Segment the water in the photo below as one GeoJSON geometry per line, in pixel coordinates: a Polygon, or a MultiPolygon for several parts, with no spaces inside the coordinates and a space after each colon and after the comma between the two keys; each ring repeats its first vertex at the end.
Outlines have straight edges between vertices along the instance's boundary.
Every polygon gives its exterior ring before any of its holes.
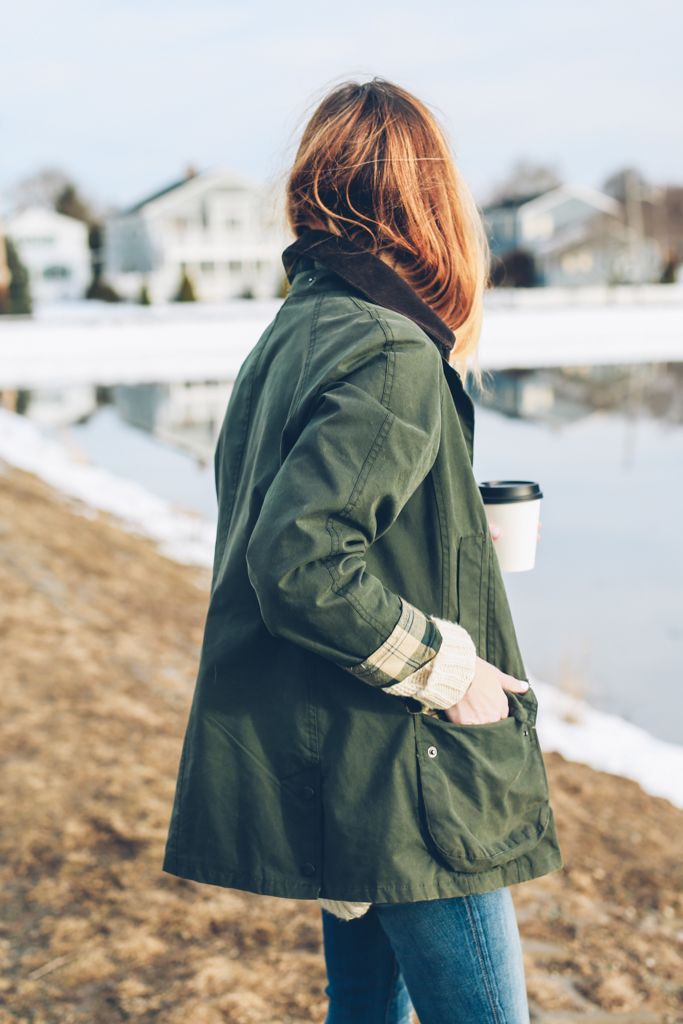
{"type": "MultiPolygon", "coordinates": [[[[541,510],[541,534],[534,571],[504,575],[527,672],[586,698],[592,705],[619,715],[668,740],[683,744],[683,544],[679,535],[678,516],[682,498],[683,424],[671,396],[680,395],[678,378],[665,368],[639,367],[632,376],[613,368],[607,377],[596,367],[582,379],[543,370],[520,374],[496,374],[494,394],[488,400],[476,398],[475,473],[477,480],[500,478],[539,480],[544,494],[541,510]],[[611,404],[614,408],[595,409],[596,404],[611,404]]],[[[216,510],[211,445],[202,460],[125,423],[117,408],[104,406],[86,421],[69,429],[70,443],[76,443],[95,463],[132,478],[180,506],[214,519],[216,510]]],[[[178,437],[186,430],[196,448],[195,424],[175,430],[178,437]]],[[[214,405],[210,420],[217,426],[214,405]]]]}
{"type": "Polygon", "coordinates": [[[538,480],[542,486],[541,533],[534,571],[504,575],[527,671],[588,698],[589,703],[632,721],[664,739],[683,743],[683,550],[679,522],[683,460],[683,427],[644,417],[631,420],[620,412],[593,412],[584,419],[559,428],[508,419],[486,409],[477,409],[474,469],[477,479],[514,478],[538,480]]]}

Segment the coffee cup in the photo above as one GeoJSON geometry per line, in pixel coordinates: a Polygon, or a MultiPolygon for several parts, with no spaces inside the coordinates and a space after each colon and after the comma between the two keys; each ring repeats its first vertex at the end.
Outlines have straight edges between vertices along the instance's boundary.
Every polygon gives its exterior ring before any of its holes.
{"type": "Polygon", "coordinates": [[[486,511],[487,521],[500,527],[500,536],[492,540],[502,569],[508,572],[528,571],[534,568],[537,544],[542,494],[539,484],[533,481],[515,480],[493,480],[480,483],[479,488],[486,511]]]}

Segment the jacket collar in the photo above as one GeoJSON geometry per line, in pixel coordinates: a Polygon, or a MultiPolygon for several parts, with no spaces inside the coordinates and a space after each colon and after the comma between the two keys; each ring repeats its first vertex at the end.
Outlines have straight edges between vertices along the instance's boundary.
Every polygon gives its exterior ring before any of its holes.
{"type": "Polygon", "coordinates": [[[296,272],[296,265],[301,256],[307,256],[318,261],[353,287],[370,301],[403,314],[418,324],[437,343],[445,360],[455,344],[455,334],[448,326],[403,278],[379,257],[350,240],[321,229],[305,228],[301,235],[282,252],[282,261],[290,284],[296,272]]]}

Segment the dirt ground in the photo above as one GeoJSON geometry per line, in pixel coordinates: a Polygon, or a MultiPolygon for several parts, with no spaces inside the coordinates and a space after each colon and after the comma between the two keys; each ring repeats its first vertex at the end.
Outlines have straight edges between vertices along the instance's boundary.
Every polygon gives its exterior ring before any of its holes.
{"type": "MultiPolygon", "coordinates": [[[[2,888],[0,1022],[104,1024],[123,1021],[175,1024],[294,1024],[323,1021],[327,1002],[318,904],[259,896],[175,879],[160,870],[182,736],[190,701],[208,592],[209,573],[177,565],[159,554],[151,542],[120,530],[114,521],[62,497],[31,476],[0,464],[0,628],[2,659],[0,878],[2,888]]],[[[522,934],[532,1019],[545,1024],[575,1021],[668,1024],[683,1021],[681,978],[683,813],[665,800],[646,795],[636,783],[545,754],[566,868],[512,888],[522,934]]]]}

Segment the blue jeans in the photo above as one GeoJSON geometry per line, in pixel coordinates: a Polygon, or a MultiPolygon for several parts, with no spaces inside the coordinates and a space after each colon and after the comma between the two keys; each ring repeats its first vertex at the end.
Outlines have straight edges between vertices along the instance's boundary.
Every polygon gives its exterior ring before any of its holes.
{"type": "Polygon", "coordinates": [[[321,908],[329,1006],[325,1024],[411,1024],[413,1007],[421,1024],[530,1024],[521,943],[510,888],[504,887],[486,893],[407,903],[377,903],[362,917],[346,922],[321,908]]]}

